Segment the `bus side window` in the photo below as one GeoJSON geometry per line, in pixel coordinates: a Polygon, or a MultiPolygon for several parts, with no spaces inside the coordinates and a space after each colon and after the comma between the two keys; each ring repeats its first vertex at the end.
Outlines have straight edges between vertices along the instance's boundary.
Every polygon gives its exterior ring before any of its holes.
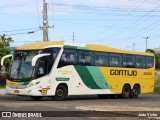
{"type": "Polygon", "coordinates": [[[146,58],[146,68],[150,68],[153,67],[154,63],[154,57],[148,56],[146,58]]]}
{"type": "Polygon", "coordinates": [[[94,55],[94,65],[97,66],[107,66],[108,64],[108,60],[107,57],[108,59],[108,54],[107,54],[103,52],[95,52],[94,55]]]}
{"type": "Polygon", "coordinates": [[[109,66],[114,67],[122,67],[122,54],[113,53],[109,53],[109,66]]]}
{"type": "Polygon", "coordinates": [[[88,66],[92,65],[92,56],[93,58],[92,53],[93,52],[84,50],[79,50],[78,53],[78,64],[81,65],[90,65],[88,66]]]}
{"type": "Polygon", "coordinates": [[[136,68],[145,68],[145,57],[143,56],[138,56],[137,54],[136,59],[136,68]]]}
{"type": "Polygon", "coordinates": [[[63,53],[62,54],[61,58],[58,65],[58,68],[69,65],[75,65],[76,63],[76,50],[70,49],[64,49],[63,53]]]}
{"type": "Polygon", "coordinates": [[[135,66],[135,60],[134,55],[132,55],[124,54],[123,57],[123,66],[129,68],[134,68],[135,66]]]}

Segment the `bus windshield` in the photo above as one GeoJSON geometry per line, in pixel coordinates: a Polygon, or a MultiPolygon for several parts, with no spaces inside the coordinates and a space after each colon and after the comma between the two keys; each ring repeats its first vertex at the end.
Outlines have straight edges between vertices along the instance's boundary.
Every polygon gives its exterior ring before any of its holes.
{"type": "Polygon", "coordinates": [[[32,58],[38,54],[39,54],[39,50],[27,51],[18,50],[14,52],[14,55],[13,60],[10,66],[9,71],[9,79],[16,81],[24,80],[33,78],[34,76],[34,71],[35,71],[31,64],[32,62],[32,58]]]}
{"type": "Polygon", "coordinates": [[[19,50],[15,51],[14,54],[13,61],[11,63],[9,70],[9,74],[8,79],[9,79],[16,82],[17,81],[25,81],[35,79],[46,75],[50,73],[51,70],[55,60],[60,50],[60,48],[46,48],[42,50],[24,50],[26,51],[19,50]],[[32,67],[32,61],[33,57],[40,53],[48,53],[51,55],[43,57],[38,59],[38,60],[35,67],[32,67]]]}

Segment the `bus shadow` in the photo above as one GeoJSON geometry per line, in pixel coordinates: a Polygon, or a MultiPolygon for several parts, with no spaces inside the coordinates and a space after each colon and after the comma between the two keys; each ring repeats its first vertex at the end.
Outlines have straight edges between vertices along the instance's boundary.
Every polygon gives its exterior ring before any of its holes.
{"type": "MultiPolygon", "coordinates": [[[[96,95],[76,95],[72,96],[68,96],[65,100],[62,101],[76,101],[83,100],[81,101],[90,100],[120,100],[125,99],[118,96],[115,95],[115,96],[104,97],[103,99],[103,97],[101,98],[96,95]]],[[[33,100],[31,97],[27,96],[6,96],[6,99],[10,101],[10,100],[13,101],[57,101],[52,97],[44,97],[40,100],[33,100]]],[[[137,98],[126,98],[129,99],[142,99],[147,97],[146,95],[145,97],[143,96],[144,97],[140,96],[137,98]]]]}

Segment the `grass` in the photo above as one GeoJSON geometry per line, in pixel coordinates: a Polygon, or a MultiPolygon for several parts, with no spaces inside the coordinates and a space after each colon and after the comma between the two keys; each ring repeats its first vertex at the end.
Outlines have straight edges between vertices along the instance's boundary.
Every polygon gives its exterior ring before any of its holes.
{"type": "Polygon", "coordinates": [[[0,85],[0,89],[5,89],[7,87],[4,85],[0,85]]]}
{"type": "Polygon", "coordinates": [[[160,76],[159,78],[155,83],[155,88],[154,93],[156,94],[160,94],[160,76]]]}

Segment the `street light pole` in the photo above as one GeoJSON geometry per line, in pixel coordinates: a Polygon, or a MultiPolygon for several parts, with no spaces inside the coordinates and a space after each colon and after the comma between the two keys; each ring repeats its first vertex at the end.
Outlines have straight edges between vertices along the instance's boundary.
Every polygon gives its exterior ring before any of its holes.
{"type": "Polygon", "coordinates": [[[147,49],[147,41],[148,43],[147,39],[148,41],[149,37],[144,37],[145,41],[146,39],[146,51],[147,49]]]}

